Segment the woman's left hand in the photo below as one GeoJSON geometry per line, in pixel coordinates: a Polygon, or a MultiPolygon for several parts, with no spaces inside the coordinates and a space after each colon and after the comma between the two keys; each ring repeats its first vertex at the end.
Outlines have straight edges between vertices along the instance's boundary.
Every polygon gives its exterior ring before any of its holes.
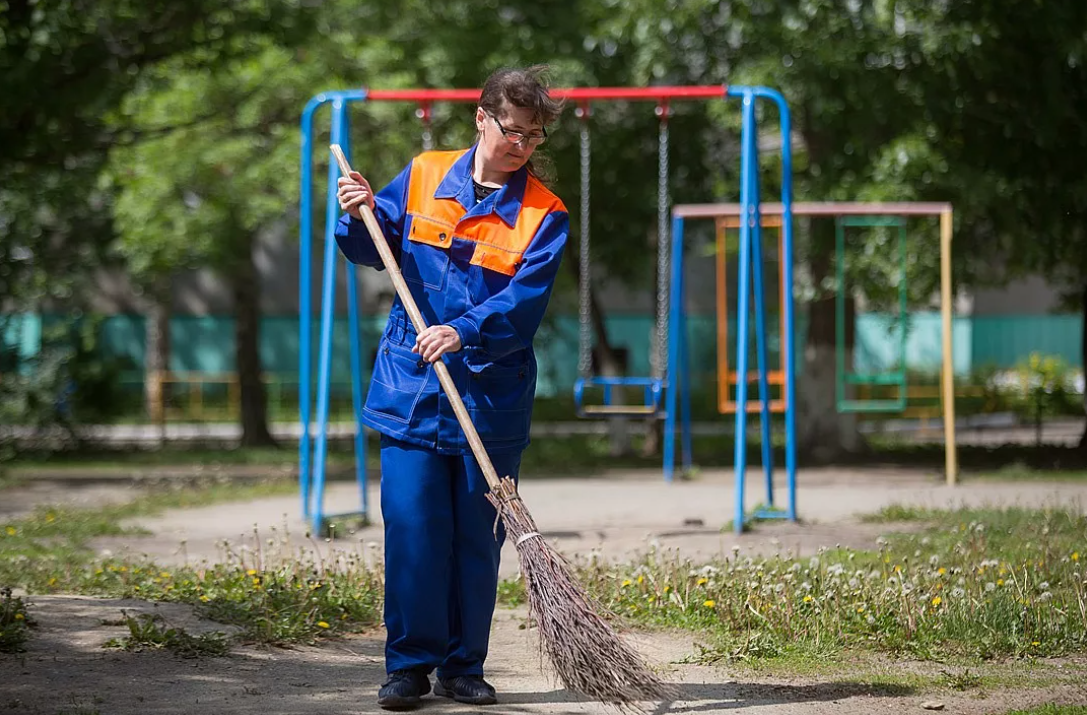
{"type": "Polygon", "coordinates": [[[459,335],[455,329],[446,325],[438,325],[428,327],[418,334],[416,343],[411,350],[419,354],[428,362],[433,363],[440,359],[442,354],[459,351],[462,347],[459,335]]]}

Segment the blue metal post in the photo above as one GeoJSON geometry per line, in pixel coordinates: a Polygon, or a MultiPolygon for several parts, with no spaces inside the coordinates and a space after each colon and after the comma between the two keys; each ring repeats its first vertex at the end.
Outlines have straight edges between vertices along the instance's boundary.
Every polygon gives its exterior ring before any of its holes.
{"type": "MultiPolygon", "coordinates": [[[[365,428],[362,422],[363,410],[362,374],[360,330],[357,267],[347,262],[347,289],[352,395],[356,429],[355,439],[356,479],[360,492],[360,508],[362,513],[368,515],[367,457],[365,428]]],[[[342,125],[342,141],[341,146],[346,156],[351,157],[349,118],[345,115],[342,125]]],[[[334,182],[329,189],[337,186],[334,182]]]]}
{"type": "Polygon", "coordinates": [[[680,321],[683,310],[683,288],[681,278],[683,273],[682,258],[683,254],[684,222],[683,217],[673,216],[672,233],[672,249],[668,331],[668,361],[666,391],[663,457],[664,478],[667,483],[673,481],[675,465],[676,413],[678,392],[682,383],[678,344],[681,330],[680,321]]]}
{"type": "MultiPolygon", "coordinates": [[[[689,342],[687,314],[685,309],[681,309],[677,326],[677,333],[680,389],[682,400],[680,404],[682,462],[685,473],[689,473],[692,466],[691,392],[689,342]]],[[[682,270],[682,245],[678,253],[681,269],[677,275],[679,286],[679,293],[682,302],[686,293],[685,274],[682,270]]]]}
{"type": "MultiPolygon", "coordinates": [[[[331,369],[331,355],[334,315],[336,268],[338,249],[334,234],[339,215],[335,191],[339,170],[335,162],[329,159],[328,182],[329,189],[326,203],[324,268],[323,281],[320,348],[317,405],[317,419],[318,429],[315,448],[310,514],[313,534],[319,533],[323,516],[323,505],[327,444],[327,434],[331,369]]],[[[346,104],[342,97],[337,96],[332,103],[331,142],[342,144],[345,134],[343,130],[346,117],[346,104]]]]}
{"type": "Polygon", "coordinates": [[[748,331],[751,225],[753,219],[751,197],[752,188],[750,178],[754,170],[749,138],[754,130],[754,96],[750,90],[742,89],[742,96],[740,230],[737,291],[738,298],[737,343],[737,382],[734,448],[735,490],[735,508],[734,529],[736,533],[742,533],[744,526],[744,500],[746,469],[746,430],[748,331]]]}
{"type": "Polygon", "coordinates": [[[312,140],[314,112],[327,101],[326,95],[317,95],[308,102],[303,112],[301,122],[301,151],[299,289],[299,413],[301,432],[299,446],[299,483],[303,519],[309,517],[310,465],[311,439],[310,428],[311,392],[312,284],[312,140]]]}
{"type": "Polygon", "coordinates": [[[783,238],[783,266],[784,298],[782,310],[785,327],[785,344],[782,348],[785,367],[786,432],[785,437],[786,464],[788,491],[787,518],[793,521],[797,519],[796,496],[796,414],[795,368],[796,362],[794,345],[795,337],[793,285],[793,233],[792,210],[791,127],[789,108],[783,96],[775,90],[760,88],[758,94],[775,102],[779,110],[779,119],[782,141],[782,182],[781,191],[783,238]]]}
{"type": "Polygon", "coordinates": [[[753,116],[750,133],[747,137],[747,147],[752,157],[751,164],[752,171],[748,179],[750,187],[750,213],[748,223],[750,230],[753,283],[756,321],[756,350],[761,409],[761,426],[762,458],[765,477],[766,503],[769,507],[774,505],[773,476],[773,460],[769,384],[767,372],[769,368],[767,345],[765,294],[763,275],[763,255],[761,237],[760,192],[758,151],[757,140],[757,119],[753,116]]]}

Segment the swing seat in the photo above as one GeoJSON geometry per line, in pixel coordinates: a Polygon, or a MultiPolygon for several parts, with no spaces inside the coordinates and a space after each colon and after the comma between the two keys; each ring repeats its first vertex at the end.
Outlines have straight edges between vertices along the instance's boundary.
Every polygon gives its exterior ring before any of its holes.
{"type": "Polygon", "coordinates": [[[594,377],[590,378],[580,378],[575,382],[574,395],[577,416],[585,418],[612,416],[658,417],[662,414],[663,381],[658,378],[620,377],[594,377]],[[615,394],[614,387],[643,387],[643,403],[621,404],[614,402],[615,394]],[[585,405],[585,389],[600,387],[603,391],[603,402],[598,404],[585,405]]]}

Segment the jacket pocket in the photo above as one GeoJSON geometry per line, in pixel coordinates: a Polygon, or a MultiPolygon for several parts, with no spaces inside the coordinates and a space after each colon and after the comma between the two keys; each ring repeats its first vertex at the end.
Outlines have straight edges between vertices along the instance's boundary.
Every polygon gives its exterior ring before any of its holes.
{"type": "Polygon", "coordinates": [[[370,383],[365,409],[388,419],[405,424],[410,423],[416,407],[423,393],[429,374],[429,366],[407,347],[393,343],[387,337],[383,337],[379,346],[370,383]]]}
{"type": "Polygon", "coordinates": [[[468,389],[470,400],[469,411],[481,439],[486,443],[496,444],[524,442],[528,437],[536,380],[535,368],[531,362],[527,361],[520,365],[498,365],[491,363],[480,365],[468,364],[470,375],[468,389]]]}
{"type": "Polygon", "coordinates": [[[406,281],[416,283],[435,290],[444,289],[449,263],[448,249],[452,242],[453,230],[419,217],[412,217],[408,240],[404,245],[404,254],[401,261],[401,271],[406,281]]]}

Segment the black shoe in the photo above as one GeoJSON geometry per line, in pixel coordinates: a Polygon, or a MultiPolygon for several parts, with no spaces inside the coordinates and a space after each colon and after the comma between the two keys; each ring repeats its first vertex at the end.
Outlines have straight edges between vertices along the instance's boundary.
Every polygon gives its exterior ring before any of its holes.
{"type": "Polygon", "coordinates": [[[434,694],[441,697],[449,697],[460,703],[475,705],[491,705],[497,702],[495,689],[483,679],[482,675],[466,675],[447,678],[439,678],[434,687],[434,694]]]}
{"type": "Polygon", "coordinates": [[[386,682],[379,690],[378,697],[378,704],[381,708],[389,710],[412,710],[421,706],[421,697],[431,691],[430,680],[424,672],[417,670],[399,670],[390,673],[386,682]]]}

